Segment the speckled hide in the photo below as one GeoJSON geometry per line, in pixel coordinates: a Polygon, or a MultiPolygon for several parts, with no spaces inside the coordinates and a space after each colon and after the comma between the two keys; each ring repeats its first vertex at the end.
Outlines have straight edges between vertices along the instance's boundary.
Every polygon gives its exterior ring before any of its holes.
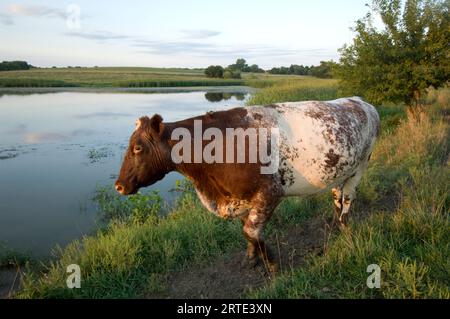
{"type": "Polygon", "coordinates": [[[376,108],[356,97],[324,102],[302,102],[280,103],[264,107],[255,106],[249,108],[248,116],[262,126],[276,125],[280,130],[281,135],[279,179],[285,196],[314,194],[342,184],[361,169],[368,160],[379,132],[380,122],[376,108]]]}

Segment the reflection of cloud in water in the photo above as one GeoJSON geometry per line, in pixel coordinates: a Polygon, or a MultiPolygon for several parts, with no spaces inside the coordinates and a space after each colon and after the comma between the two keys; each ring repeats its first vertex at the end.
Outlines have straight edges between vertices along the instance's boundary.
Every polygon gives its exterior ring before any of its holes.
{"type": "Polygon", "coordinates": [[[19,124],[9,130],[5,131],[6,134],[10,134],[15,135],[22,134],[27,131],[27,126],[24,124],[19,124]]]}
{"type": "Polygon", "coordinates": [[[86,137],[94,135],[97,131],[90,129],[77,129],[67,134],[63,134],[52,132],[28,132],[27,126],[24,124],[19,124],[9,130],[3,132],[7,133],[6,134],[22,136],[23,140],[28,143],[54,142],[65,141],[73,137],[86,137]]]}
{"type": "Polygon", "coordinates": [[[99,117],[127,117],[132,115],[128,113],[111,112],[107,111],[102,111],[104,112],[97,112],[86,114],[77,115],[76,118],[83,119],[99,117]]]}
{"type": "Polygon", "coordinates": [[[58,133],[46,132],[39,132],[37,133],[28,133],[24,135],[24,138],[25,142],[30,143],[55,142],[64,141],[68,139],[68,137],[64,135],[58,133]]]}

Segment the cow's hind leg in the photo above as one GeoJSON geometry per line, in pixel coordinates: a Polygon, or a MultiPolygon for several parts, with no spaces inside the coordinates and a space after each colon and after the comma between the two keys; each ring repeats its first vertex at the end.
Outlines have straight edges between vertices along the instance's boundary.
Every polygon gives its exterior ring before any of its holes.
{"type": "Polygon", "coordinates": [[[334,215],[332,224],[335,225],[336,221],[340,218],[342,211],[342,187],[336,187],[332,189],[332,193],[334,204],[334,215]]]}
{"type": "Polygon", "coordinates": [[[352,203],[356,197],[356,188],[359,184],[363,175],[363,174],[367,167],[367,161],[365,161],[350,178],[346,180],[343,186],[342,191],[342,209],[339,217],[339,221],[341,226],[345,226],[347,222],[348,214],[352,203]]]}
{"type": "Polygon", "coordinates": [[[252,209],[249,213],[243,227],[243,232],[249,243],[253,247],[254,247],[258,255],[265,265],[269,271],[273,273],[278,270],[278,266],[276,262],[273,254],[268,246],[266,245],[262,235],[265,223],[269,220],[270,214],[268,214],[252,209]]]}

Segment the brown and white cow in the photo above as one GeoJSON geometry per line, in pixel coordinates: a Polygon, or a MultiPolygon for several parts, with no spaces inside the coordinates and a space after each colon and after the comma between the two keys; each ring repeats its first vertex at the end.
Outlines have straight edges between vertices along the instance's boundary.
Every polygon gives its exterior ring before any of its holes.
{"type": "MultiPolygon", "coordinates": [[[[202,116],[165,124],[161,116],[141,117],[137,122],[136,130],[132,134],[116,184],[116,190],[123,195],[135,194],[139,188],[151,185],[172,171],[177,171],[192,182],[203,205],[212,212],[223,218],[240,218],[243,224],[243,232],[248,241],[247,257],[250,264],[256,264],[258,257],[265,261],[271,271],[276,271],[277,265],[272,254],[265,244],[262,233],[264,226],[283,197],[309,195],[331,190],[338,219],[343,224],[355,194],[355,190],[366,168],[379,131],[380,121],[376,108],[358,98],[354,97],[325,102],[312,101],[275,104],[264,106],[240,107],[224,111],[210,112],[202,116]],[[272,174],[262,174],[262,167],[267,165],[260,160],[250,161],[250,149],[256,142],[250,138],[232,140],[233,161],[198,161],[198,150],[194,146],[199,136],[202,140],[200,152],[206,149],[211,141],[219,142],[212,154],[216,156],[230,152],[230,140],[224,140],[228,129],[237,129],[258,131],[262,128],[278,129],[277,168],[272,174]],[[178,152],[180,157],[175,160],[173,151],[181,142],[176,129],[192,134],[189,143],[193,146],[178,152]],[[245,162],[236,160],[239,150],[245,154],[245,162]],[[197,157],[197,160],[179,162],[180,158],[197,157]],[[195,124],[201,122],[201,132],[195,132],[195,124]],[[203,133],[214,132],[206,137],[203,133]]],[[[259,141],[267,140],[273,146],[273,141],[257,132],[259,141]]]]}

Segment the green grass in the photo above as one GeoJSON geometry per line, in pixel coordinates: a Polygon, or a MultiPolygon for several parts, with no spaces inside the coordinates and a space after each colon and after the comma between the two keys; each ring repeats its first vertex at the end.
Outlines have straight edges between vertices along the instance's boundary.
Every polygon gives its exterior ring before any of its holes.
{"type": "MultiPolygon", "coordinates": [[[[450,263],[449,210],[450,204],[448,184],[450,173],[447,161],[450,148],[449,128],[442,115],[448,114],[448,103],[440,104],[448,94],[434,92],[435,96],[429,101],[435,105],[426,112],[413,116],[400,106],[378,107],[382,122],[382,133],[374,151],[370,165],[357,192],[358,198],[351,212],[355,212],[347,231],[334,233],[321,255],[311,253],[302,267],[286,271],[265,287],[249,292],[248,297],[265,298],[432,298],[450,298],[450,263]],[[369,290],[366,286],[367,266],[374,263],[380,265],[382,272],[382,289],[369,290]]],[[[163,207],[157,194],[151,193],[138,194],[124,199],[103,190],[96,194],[100,209],[109,223],[96,234],[73,242],[65,248],[57,250],[54,261],[47,264],[43,271],[27,270],[18,298],[126,298],[160,294],[166,290],[166,276],[185,267],[213,262],[218,256],[226,254],[233,248],[245,248],[239,221],[226,222],[203,209],[189,185],[179,185],[183,195],[166,216],[159,213],[163,207]],[[74,263],[80,265],[82,273],[82,289],[66,289],[66,266],[74,263]]],[[[300,223],[313,216],[333,213],[330,193],[310,198],[290,198],[282,202],[267,229],[267,236],[300,223]]],[[[281,78],[255,95],[254,100],[265,104],[309,97],[314,93],[328,100],[335,83],[331,80],[298,79],[298,84],[281,78]]]]}
{"type": "Polygon", "coordinates": [[[25,265],[28,262],[32,261],[32,258],[31,258],[29,253],[23,252],[18,251],[7,247],[7,246],[1,243],[0,244],[0,269],[5,268],[25,265]]]}
{"type": "Polygon", "coordinates": [[[337,81],[328,79],[320,79],[308,77],[299,77],[296,79],[289,79],[281,78],[267,86],[261,91],[256,94],[248,101],[247,105],[266,105],[271,103],[282,102],[318,100],[330,100],[338,98],[337,89],[337,81]]]}

